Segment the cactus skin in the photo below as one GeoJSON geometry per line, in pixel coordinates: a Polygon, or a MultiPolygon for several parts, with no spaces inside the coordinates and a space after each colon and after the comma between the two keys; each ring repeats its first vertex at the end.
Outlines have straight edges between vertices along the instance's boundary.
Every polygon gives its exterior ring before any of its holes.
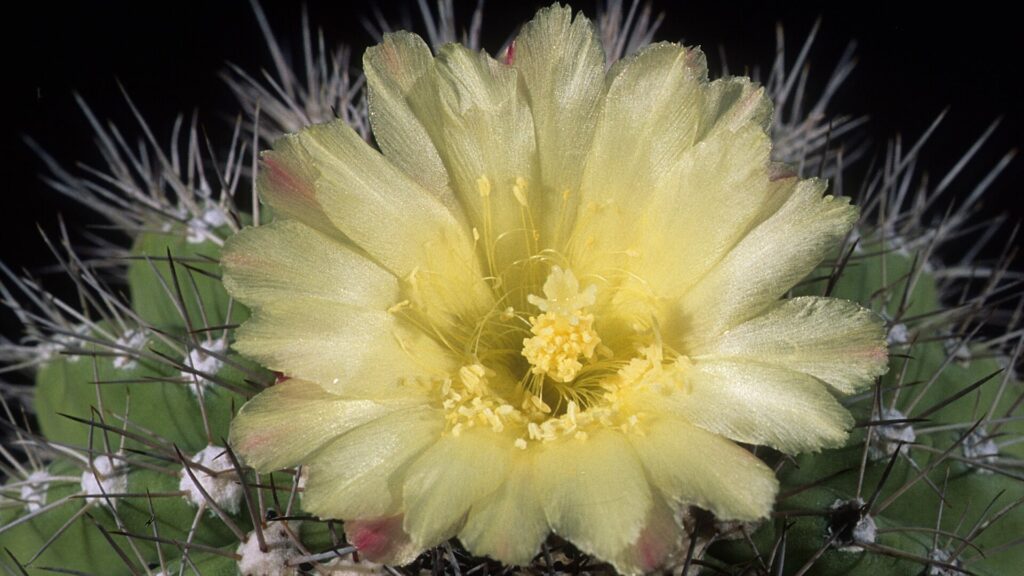
{"type": "MultiPolygon", "coordinates": [[[[223,443],[233,414],[247,399],[241,391],[252,390],[252,383],[270,383],[274,376],[229,350],[203,394],[201,411],[186,352],[194,347],[185,335],[188,326],[221,326],[227,323],[230,308],[232,322],[240,322],[248,313],[243,307],[231,304],[219,281],[217,264],[194,264],[201,254],[217,258],[216,245],[174,241],[172,235],[140,235],[127,276],[134,309],[147,322],[145,342],[134,342],[140,356],[128,366],[124,352],[106,345],[118,328],[103,322],[91,333],[85,333],[73,349],[76,354],[54,354],[37,370],[34,402],[39,428],[46,441],[69,447],[86,461],[89,448],[103,454],[109,442],[111,451],[122,453],[128,464],[127,496],[115,496],[117,521],[106,505],[78,498],[0,534],[0,542],[20,563],[29,560],[79,509],[90,509],[73,523],[26,569],[29,574],[45,574],[44,567],[70,568],[88,573],[117,575],[133,573],[92,522],[100,523],[108,532],[152,536],[155,525],[162,540],[185,542],[195,521],[191,543],[233,551],[238,542],[233,533],[210,511],[195,522],[196,508],[177,495],[181,465],[173,460],[176,448],[188,457],[212,442],[223,443]],[[188,324],[179,313],[167,254],[172,256],[184,300],[190,299],[188,324]],[[185,262],[214,276],[195,274],[196,291],[186,279],[185,262]],[[162,261],[154,262],[158,251],[162,261]]],[[[61,454],[46,468],[54,475],[74,477],[83,474],[84,463],[61,454]]],[[[135,537],[132,542],[147,565],[160,562],[155,543],[135,537]]],[[[63,482],[49,489],[46,502],[81,491],[80,482],[63,482]]],[[[138,561],[124,536],[114,535],[113,540],[138,570],[138,561]]],[[[240,530],[247,532],[253,528],[249,515],[240,512],[232,518],[240,530]]],[[[0,526],[8,524],[25,510],[1,510],[0,526]]],[[[165,561],[181,556],[178,546],[162,544],[165,561]]],[[[236,573],[234,559],[220,573],[236,573]]],[[[215,332],[231,341],[231,330],[215,332]]]]}
{"type": "MultiPolygon", "coordinates": [[[[40,430],[48,440],[76,446],[87,446],[89,439],[89,427],[66,416],[70,416],[88,421],[92,418],[91,408],[97,405],[97,389],[101,396],[104,409],[115,414],[123,414],[130,394],[130,419],[135,422],[146,423],[146,427],[160,436],[177,443],[184,449],[197,450],[205,445],[201,426],[197,428],[193,415],[199,411],[196,400],[186,389],[187,383],[166,382],[161,379],[180,379],[179,372],[165,365],[152,362],[143,362],[130,369],[114,368],[112,358],[102,356],[70,358],[59,356],[43,366],[37,374],[35,398],[40,430]]],[[[225,432],[230,417],[229,413],[225,416],[215,418],[210,422],[225,432]]],[[[137,442],[129,441],[129,447],[138,448],[137,442]]],[[[212,410],[215,415],[223,414],[223,410],[212,410]]]]}
{"type": "MultiPolygon", "coordinates": [[[[203,326],[203,311],[210,326],[219,326],[229,323],[228,315],[229,299],[219,280],[219,267],[220,247],[209,240],[194,244],[188,240],[187,231],[178,227],[164,233],[144,232],[135,239],[132,249],[133,260],[128,265],[127,275],[133,310],[145,321],[151,325],[183,332],[188,326],[203,326]],[[169,297],[164,286],[174,289],[173,276],[167,261],[168,254],[177,261],[176,273],[179,277],[178,287],[182,290],[181,300],[187,308],[187,319],[176,308],[174,299],[169,297]],[[158,280],[154,273],[163,281],[158,280]]],[[[249,316],[241,304],[232,303],[230,323],[239,323],[249,316]]]]}
{"type": "MultiPolygon", "coordinates": [[[[67,531],[59,544],[46,550],[33,565],[44,567],[62,567],[73,566],[85,572],[101,573],[105,567],[116,566],[120,563],[113,549],[104,539],[101,532],[86,518],[74,523],[67,531]]],[[[61,526],[86,504],[83,500],[66,504],[29,522],[20,525],[0,535],[0,548],[6,549],[17,558],[25,561],[32,557],[61,526]]],[[[60,458],[47,466],[47,471],[54,475],[78,475],[82,470],[74,463],[60,458]]],[[[53,485],[48,491],[47,502],[52,502],[77,491],[77,484],[53,485]]],[[[107,530],[116,530],[114,523],[108,514],[99,509],[92,517],[107,530]]],[[[16,510],[0,511],[0,525],[5,525],[19,515],[16,510]]],[[[29,574],[45,574],[44,570],[30,570],[29,574]]]]}

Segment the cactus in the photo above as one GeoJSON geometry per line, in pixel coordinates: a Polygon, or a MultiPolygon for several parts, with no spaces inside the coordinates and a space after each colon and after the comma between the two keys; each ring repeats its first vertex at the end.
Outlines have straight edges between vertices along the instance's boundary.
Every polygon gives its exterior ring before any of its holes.
{"type": "MultiPolygon", "coordinates": [[[[115,273],[128,287],[124,295],[62,235],[50,245],[61,268],[76,283],[77,302],[63,302],[37,282],[1,266],[0,296],[25,327],[20,343],[0,342],[4,360],[33,378],[32,398],[21,406],[0,396],[8,440],[0,448],[4,484],[0,489],[0,569],[9,574],[43,574],[57,569],[89,574],[205,574],[394,573],[400,569],[364,562],[343,535],[340,520],[313,517],[302,510],[302,468],[258,475],[241,464],[227,441],[230,420],[245,401],[278,377],[230,350],[236,328],[249,314],[224,291],[217,262],[223,242],[244,225],[270,222],[272,215],[244,197],[255,175],[254,151],[283,134],[339,115],[370,140],[362,83],[330,52],[314,50],[307,29],[305,49],[313,57],[301,74],[289,69],[267,85],[236,69],[225,76],[244,113],[226,152],[202,148],[194,119],[185,139],[162,150],[136,112],[147,141],[141,156],[81,102],[109,162],[109,174],[71,174],[43,153],[55,188],[77,198],[130,236],[115,273]]],[[[1021,350],[1014,288],[1006,259],[967,275],[943,265],[942,244],[965,232],[975,195],[939,223],[927,221],[925,208],[937,194],[912,170],[920,145],[905,155],[895,143],[882,170],[866,177],[859,200],[864,217],[844,247],[793,292],[847,298],[871,308],[887,321],[893,361],[872,391],[846,400],[858,423],[845,447],[797,457],[758,454],[776,465],[781,487],[773,519],[752,525],[718,522],[708,513],[694,508],[680,515],[688,552],[666,568],[689,574],[1008,574],[1024,563],[1024,484],[1021,406],[1024,389],[1014,370],[1021,350]]],[[[848,54],[838,63],[815,109],[800,110],[804,82],[792,82],[792,71],[803,68],[806,50],[792,63],[780,52],[765,85],[777,106],[773,129],[776,160],[817,168],[838,183],[845,177],[841,148],[829,137],[824,107],[853,67],[848,54]]],[[[636,19],[612,0],[597,21],[611,62],[650,42],[658,26],[648,12],[636,19]]],[[[454,540],[426,553],[401,571],[487,572],[507,569],[486,558],[473,558],[454,540]]],[[[553,534],[527,572],[612,572],[553,534]]],[[[424,11],[433,46],[457,39],[451,2],[444,2],[439,17],[424,11]]],[[[259,6],[254,7],[273,56],[282,53],[259,6]]],[[[830,124],[837,138],[859,121],[838,119],[830,124]]],[[[479,46],[478,29],[466,41],[479,46]]]]}

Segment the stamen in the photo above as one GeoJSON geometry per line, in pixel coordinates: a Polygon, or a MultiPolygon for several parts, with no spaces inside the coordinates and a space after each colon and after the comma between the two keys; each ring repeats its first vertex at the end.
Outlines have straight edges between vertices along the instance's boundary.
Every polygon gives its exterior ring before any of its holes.
{"type": "Polygon", "coordinates": [[[589,360],[593,358],[596,348],[601,341],[593,327],[594,315],[583,312],[585,307],[593,305],[596,300],[596,287],[591,285],[581,292],[577,280],[571,271],[554,266],[543,287],[546,298],[529,295],[528,301],[543,311],[541,315],[530,318],[532,337],[524,339],[522,354],[531,364],[531,373],[539,375],[545,375],[557,382],[571,382],[584,366],[579,357],[589,360]]]}

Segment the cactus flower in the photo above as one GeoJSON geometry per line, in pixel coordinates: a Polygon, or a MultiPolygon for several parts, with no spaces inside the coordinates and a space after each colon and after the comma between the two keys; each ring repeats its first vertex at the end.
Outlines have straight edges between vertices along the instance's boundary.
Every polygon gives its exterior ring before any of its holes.
{"type": "Polygon", "coordinates": [[[340,120],[284,137],[263,156],[258,188],[277,219],[230,238],[223,257],[225,286],[254,313],[239,331],[234,348],[286,377],[247,402],[232,424],[231,444],[259,472],[303,464],[308,471],[302,506],[320,517],[343,519],[350,540],[370,559],[399,564],[455,536],[472,552],[513,564],[527,564],[551,531],[628,574],[662,566],[684,539],[678,511],[696,505],[724,520],[756,521],[771,513],[778,486],[772,470],[743,445],[763,445],[791,455],[843,444],[853,419],[836,398],[862,390],[887,369],[887,353],[880,319],[854,303],[825,297],[783,298],[790,289],[814,270],[852,227],[859,213],[846,200],[825,195],[826,182],[802,178],[770,160],[770,104],[760,87],[743,77],[709,81],[702,52],[670,43],[654,44],[608,68],[592,23],[559,6],[544,9],[525,27],[500,61],[452,43],[434,55],[418,35],[393,33],[364,55],[375,148],[340,120]]]}

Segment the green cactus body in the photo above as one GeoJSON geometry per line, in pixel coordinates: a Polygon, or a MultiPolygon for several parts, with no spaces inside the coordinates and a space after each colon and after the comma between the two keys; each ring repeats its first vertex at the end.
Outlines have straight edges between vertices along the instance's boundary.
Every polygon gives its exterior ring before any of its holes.
{"type": "MultiPolygon", "coordinates": [[[[59,540],[45,550],[28,569],[31,575],[51,574],[45,567],[66,567],[71,566],[88,573],[102,573],[110,567],[121,565],[116,553],[96,525],[110,531],[118,530],[109,513],[100,507],[94,507],[90,513],[91,518],[81,517],[71,525],[59,540]]],[[[29,521],[23,523],[0,535],[0,547],[7,550],[22,562],[28,561],[46,544],[47,540],[87,504],[84,499],[72,499],[29,521]]],[[[52,483],[46,491],[45,504],[55,503],[80,491],[80,484],[76,481],[52,483]]],[[[80,464],[64,459],[55,461],[45,469],[51,476],[76,478],[83,472],[80,464]]],[[[0,525],[5,525],[25,515],[27,511],[22,509],[0,510],[0,525]]],[[[114,537],[118,545],[125,545],[125,538],[114,537]]]]}
{"type": "Polygon", "coordinates": [[[137,237],[132,248],[133,260],[129,263],[127,274],[133,309],[143,320],[155,326],[180,332],[189,326],[200,327],[204,325],[214,326],[242,322],[248,315],[241,304],[232,303],[229,317],[229,298],[219,280],[219,268],[220,246],[210,241],[190,242],[186,230],[174,228],[165,233],[145,232],[137,237]],[[176,264],[173,275],[168,260],[168,254],[176,264]],[[187,317],[178,310],[178,305],[184,303],[187,317]],[[175,297],[179,288],[181,293],[180,301],[175,297]],[[173,280],[177,275],[177,286],[173,280]]]}

